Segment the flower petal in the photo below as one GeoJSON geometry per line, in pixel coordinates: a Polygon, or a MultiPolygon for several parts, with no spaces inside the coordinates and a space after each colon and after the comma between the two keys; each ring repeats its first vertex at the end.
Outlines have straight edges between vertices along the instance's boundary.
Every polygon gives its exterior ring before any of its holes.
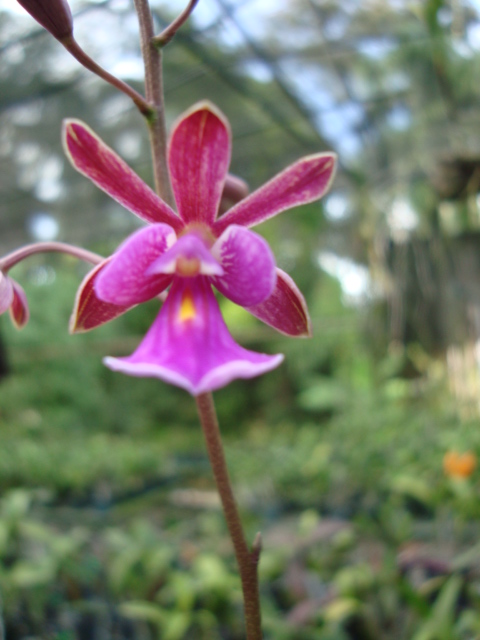
{"type": "Polygon", "coordinates": [[[200,102],[183,115],[173,128],[169,145],[169,165],[173,191],[180,216],[186,223],[201,222],[210,225],[214,222],[218,209],[230,160],[231,148],[229,124],[226,119],[214,106],[207,102],[200,102]]]}
{"type": "Polygon", "coordinates": [[[0,273],[0,314],[2,314],[9,309],[13,301],[14,295],[13,286],[12,281],[10,277],[1,272],[0,273]]]}
{"type": "Polygon", "coordinates": [[[179,238],[177,242],[148,268],[146,274],[171,274],[175,273],[185,276],[195,276],[199,274],[206,275],[219,275],[223,274],[223,269],[207,247],[203,239],[193,232],[184,235],[179,238]]]}
{"type": "Polygon", "coordinates": [[[132,306],[120,306],[109,303],[99,299],[96,294],[94,286],[96,278],[108,264],[110,258],[107,258],[87,274],[80,286],[77,292],[74,307],[70,321],[70,333],[76,333],[85,332],[95,328],[112,320],[126,312],[132,306]]]}
{"type": "Polygon", "coordinates": [[[109,262],[95,280],[95,293],[99,299],[116,305],[130,307],[151,299],[163,291],[171,283],[171,276],[166,276],[162,274],[146,275],[147,268],[176,241],[176,235],[172,228],[165,224],[155,224],[139,230],[126,239],[110,258],[109,262]]]}
{"type": "Polygon", "coordinates": [[[321,153],[305,157],[290,166],[229,210],[226,214],[216,221],[213,229],[216,236],[220,235],[229,225],[234,224],[250,227],[258,224],[279,213],[284,210],[317,200],[325,194],[333,180],[336,164],[336,155],[332,153],[321,153]]]}
{"type": "Polygon", "coordinates": [[[248,307],[261,303],[271,295],[274,289],[276,281],[275,259],[267,242],[259,235],[243,227],[236,225],[231,225],[223,233],[212,248],[212,254],[224,269],[224,275],[212,278],[211,281],[221,293],[237,304],[248,307]]]}
{"type": "Polygon", "coordinates": [[[277,268],[277,281],[274,291],[268,299],[261,303],[246,309],[255,316],[281,333],[293,337],[311,337],[311,324],[307,307],[303,296],[290,276],[281,270],[277,268]]]}
{"type": "Polygon", "coordinates": [[[13,291],[13,300],[9,310],[11,319],[16,328],[19,329],[23,328],[27,323],[30,317],[28,303],[26,295],[22,287],[18,283],[13,280],[11,280],[13,291]]]}
{"type": "Polygon", "coordinates": [[[170,225],[176,230],[180,230],[183,226],[181,220],[169,206],[155,194],[127,164],[86,125],[79,120],[69,119],[63,122],[63,143],[65,151],[74,168],[94,182],[97,186],[126,208],[147,222],[160,223],[166,223],[170,225]]]}
{"type": "Polygon", "coordinates": [[[175,278],[167,299],[153,325],[133,355],[123,358],[108,357],[103,362],[112,369],[134,376],[156,377],[182,388],[195,395],[220,388],[237,378],[250,378],[266,372],[278,366],[283,359],[282,355],[271,356],[246,350],[234,342],[224,322],[214,295],[206,278],[201,276],[195,278],[175,278]]]}

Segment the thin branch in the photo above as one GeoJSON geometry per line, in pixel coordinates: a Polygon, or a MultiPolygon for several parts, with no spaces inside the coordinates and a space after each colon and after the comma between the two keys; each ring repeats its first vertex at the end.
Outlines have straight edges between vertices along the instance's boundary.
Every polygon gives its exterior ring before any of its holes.
{"type": "Polygon", "coordinates": [[[96,265],[103,261],[104,257],[79,247],[65,243],[55,242],[39,242],[24,246],[3,257],[0,261],[0,270],[5,274],[13,267],[20,262],[32,255],[43,253],[54,252],[66,254],[80,259],[90,263],[96,265]]]}
{"type": "Polygon", "coordinates": [[[59,41],[75,59],[83,66],[125,94],[130,97],[142,115],[148,120],[152,118],[154,112],[152,107],[144,97],[129,85],[105,70],[86,54],[76,41],[73,36],[70,36],[59,41]]]}
{"type": "Polygon", "coordinates": [[[162,48],[171,41],[171,40],[175,35],[180,27],[186,22],[199,0],[190,0],[190,2],[182,13],[166,28],[157,36],[154,37],[152,41],[157,48],[162,48]]]}
{"type": "Polygon", "coordinates": [[[154,168],[154,179],[157,192],[170,206],[175,207],[175,203],[169,177],[166,148],[167,144],[163,90],[162,55],[152,42],[154,37],[153,22],[148,0],[134,0],[139,22],[142,54],[144,62],[145,74],[145,89],[147,102],[152,106],[154,115],[148,121],[150,142],[154,168]]]}

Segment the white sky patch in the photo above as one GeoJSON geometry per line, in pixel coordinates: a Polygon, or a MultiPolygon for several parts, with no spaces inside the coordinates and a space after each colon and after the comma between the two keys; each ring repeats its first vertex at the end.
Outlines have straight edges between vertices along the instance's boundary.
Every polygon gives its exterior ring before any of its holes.
{"type": "Polygon", "coordinates": [[[420,222],[417,214],[407,199],[403,198],[399,198],[393,202],[390,210],[387,215],[387,222],[394,240],[398,242],[405,242],[408,238],[411,232],[415,230],[420,222]]]}
{"type": "Polygon", "coordinates": [[[42,118],[43,112],[42,105],[38,100],[37,102],[16,106],[9,111],[11,121],[13,125],[20,127],[25,126],[29,127],[34,126],[40,123],[42,118]]]}
{"type": "Polygon", "coordinates": [[[142,147],[142,137],[140,133],[134,130],[126,130],[117,136],[115,143],[115,147],[121,157],[127,160],[132,160],[137,159],[140,155],[142,147]]]}
{"type": "Polygon", "coordinates": [[[37,179],[34,190],[36,197],[43,202],[53,202],[59,198],[63,191],[63,185],[61,179],[63,168],[63,160],[56,156],[52,155],[42,159],[37,168],[37,179]]]}
{"type": "Polygon", "coordinates": [[[466,40],[468,45],[477,51],[480,50],[480,23],[476,22],[478,23],[468,25],[466,29],[466,40]]]}
{"type": "Polygon", "coordinates": [[[126,80],[134,80],[143,81],[144,75],[145,74],[143,61],[141,57],[132,55],[130,56],[126,56],[121,59],[111,67],[111,73],[117,77],[126,80]]]}
{"type": "Polygon", "coordinates": [[[363,265],[357,264],[353,260],[339,256],[333,252],[325,251],[318,254],[318,263],[321,269],[331,276],[338,280],[342,289],[344,304],[351,306],[359,306],[366,303],[372,295],[372,283],[368,268],[363,265]]]}
{"type": "Polygon", "coordinates": [[[333,222],[340,222],[350,217],[350,204],[346,195],[339,192],[333,192],[324,200],[324,208],[327,219],[333,222]]]}
{"type": "Polygon", "coordinates": [[[255,80],[262,83],[267,83],[273,80],[273,75],[271,70],[268,64],[262,61],[258,60],[250,60],[242,64],[242,68],[244,69],[245,73],[255,80]]]}
{"type": "Polygon", "coordinates": [[[411,124],[411,115],[409,110],[405,106],[401,105],[395,105],[389,112],[387,115],[387,122],[394,130],[401,131],[407,130],[411,124]]]}
{"type": "Polygon", "coordinates": [[[39,212],[34,214],[28,219],[27,223],[28,231],[36,241],[51,241],[57,238],[60,230],[58,222],[49,213],[39,212]]]}

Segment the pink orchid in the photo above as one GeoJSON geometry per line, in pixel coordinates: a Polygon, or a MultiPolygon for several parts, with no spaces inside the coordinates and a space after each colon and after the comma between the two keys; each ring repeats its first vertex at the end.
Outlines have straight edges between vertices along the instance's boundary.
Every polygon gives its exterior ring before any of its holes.
{"type": "Polygon", "coordinates": [[[8,310],[12,321],[18,329],[22,328],[27,324],[29,317],[29,310],[26,296],[22,287],[9,276],[0,271],[0,315],[8,310]]]}
{"type": "Polygon", "coordinates": [[[276,267],[272,252],[264,239],[248,229],[286,209],[318,199],[328,190],[333,177],[337,157],[331,153],[320,153],[299,160],[216,219],[230,161],[231,137],[228,121],[213,105],[203,102],[193,107],[176,122],[171,135],[168,151],[170,176],[178,214],[152,191],[132,170],[83,123],[71,119],[64,123],[64,146],[73,166],[121,204],[150,224],[132,235],[108,258],[87,275],[78,291],[71,327],[72,332],[89,330],[114,318],[136,305],[158,296],[169,287],[168,294],[157,318],[136,351],[129,357],[104,359],[108,367],[135,376],[152,376],[184,388],[194,395],[222,387],[233,379],[253,377],[277,367],[284,358],[249,351],[236,344],[224,322],[211,285],[228,298],[282,333],[292,336],[310,335],[310,322],[304,298],[288,275],[276,267]]]}

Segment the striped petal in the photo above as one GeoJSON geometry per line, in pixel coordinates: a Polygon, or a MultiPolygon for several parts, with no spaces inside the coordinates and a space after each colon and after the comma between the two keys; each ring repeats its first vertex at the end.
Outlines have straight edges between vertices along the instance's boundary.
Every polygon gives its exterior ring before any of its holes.
{"type": "Polygon", "coordinates": [[[165,224],[155,224],[139,230],[130,236],[117,250],[110,258],[108,263],[95,280],[95,293],[99,299],[116,305],[130,307],[148,301],[163,291],[171,283],[171,276],[162,274],[146,274],[148,268],[176,242],[176,234],[171,227],[165,224]]]}
{"type": "Polygon", "coordinates": [[[290,276],[281,270],[277,268],[277,279],[275,288],[272,294],[263,302],[254,306],[248,307],[247,310],[255,316],[281,333],[293,337],[311,337],[311,324],[307,307],[303,296],[290,276]]]}
{"type": "Polygon", "coordinates": [[[259,235],[243,227],[236,225],[230,225],[212,247],[212,256],[218,260],[225,274],[215,277],[210,280],[222,294],[237,304],[248,307],[261,303],[271,295],[274,289],[276,281],[275,259],[267,242],[259,235]]]}
{"type": "Polygon", "coordinates": [[[199,222],[212,225],[216,217],[230,161],[231,147],[229,125],[225,118],[214,106],[207,102],[203,102],[196,105],[181,118],[173,128],[169,145],[169,166],[173,191],[180,216],[185,223],[199,222]]]}
{"type": "Polygon", "coordinates": [[[131,306],[120,306],[109,303],[99,299],[95,292],[95,280],[102,271],[108,264],[110,258],[107,258],[86,275],[77,292],[74,307],[70,321],[70,332],[75,333],[86,332],[110,321],[121,315],[131,308],[131,306]]]}
{"type": "Polygon", "coordinates": [[[0,315],[7,311],[10,307],[12,303],[14,298],[14,294],[12,282],[11,278],[6,275],[0,271],[0,315]]]}
{"type": "Polygon", "coordinates": [[[181,220],[170,207],[154,193],[127,164],[86,125],[78,120],[69,119],[63,122],[63,143],[65,151],[74,168],[94,182],[97,186],[126,208],[147,222],[168,224],[178,231],[183,227],[181,220]]]}
{"type": "Polygon", "coordinates": [[[27,323],[30,317],[28,303],[26,295],[22,287],[18,283],[11,279],[13,292],[13,299],[9,310],[11,319],[16,328],[19,329],[23,328],[27,323]]]}
{"type": "Polygon", "coordinates": [[[229,225],[234,224],[249,227],[254,226],[287,209],[314,201],[320,198],[327,192],[333,179],[336,165],[336,155],[332,153],[319,153],[299,160],[241,201],[215,222],[213,230],[216,236],[220,235],[229,225]]]}
{"type": "Polygon", "coordinates": [[[175,278],[167,298],[157,318],[142,342],[131,356],[123,358],[105,358],[104,363],[112,369],[134,376],[156,377],[183,388],[194,396],[223,387],[234,379],[255,377],[278,366],[283,359],[282,355],[271,356],[246,350],[234,342],[224,322],[216,299],[206,278],[200,275],[195,278],[175,278]]]}

